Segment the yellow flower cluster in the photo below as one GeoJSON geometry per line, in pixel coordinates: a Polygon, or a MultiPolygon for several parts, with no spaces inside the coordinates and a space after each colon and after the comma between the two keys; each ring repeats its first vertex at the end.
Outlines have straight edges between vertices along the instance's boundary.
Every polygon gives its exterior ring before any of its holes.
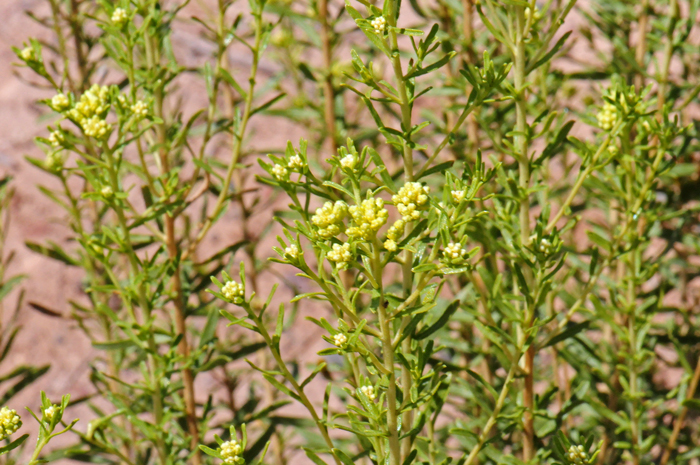
{"type": "Polygon", "coordinates": [[[49,141],[53,147],[58,147],[62,144],[64,140],[64,136],[60,130],[55,130],[57,131],[52,131],[50,135],[49,136],[49,141]]]}
{"type": "Polygon", "coordinates": [[[51,421],[58,410],[58,406],[54,405],[52,405],[43,410],[45,418],[49,421],[51,421]]]}
{"type": "Polygon", "coordinates": [[[311,220],[314,225],[318,227],[318,234],[324,239],[329,239],[336,236],[344,230],[344,225],[343,221],[348,213],[348,207],[346,203],[342,201],[336,201],[335,203],[331,202],[327,202],[321,207],[317,209],[311,220]]]}
{"type": "Polygon", "coordinates": [[[108,97],[109,95],[109,87],[95,84],[81,96],[78,102],[73,109],[68,112],[68,116],[77,122],[82,124],[83,121],[97,115],[104,113],[109,107],[108,97]]]}
{"type": "Polygon", "coordinates": [[[368,398],[373,402],[376,398],[376,394],[373,387],[368,385],[369,386],[364,386],[360,387],[360,391],[368,398]]]}
{"type": "Polygon", "coordinates": [[[60,170],[63,166],[64,161],[63,157],[59,151],[55,151],[47,155],[47,156],[44,162],[44,166],[51,171],[56,171],[60,170]]]}
{"type": "Polygon", "coordinates": [[[128,15],[127,11],[122,8],[116,8],[113,13],[111,17],[111,19],[112,23],[120,27],[128,20],[128,15]]]}
{"type": "Polygon", "coordinates": [[[296,260],[299,256],[300,250],[299,252],[299,248],[294,244],[292,244],[287,247],[286,247],[284,252],[286,257],[296,260]]]}
{"type": "Polygon", "coordinates": [[[420,211],[426,207],[428,203],[428,195],[430,191],[428,186],[424,186],[417,182],[406,182],[396,195],[392,196],[392,201],[397,208],[404,221],[417,220],[420,216],[420,211]]]}
{"type": "Polygon", "coordinates": [[[384,243],[384,247],[391,252],[396,251],[397,247],[397,243],[403,234],[405,229],[406,222],[402,219],[399,219],[391,226],[387,232],[387,239],[384,243]]]}
{"type": "Polygon", "coordinates": [[[225,298],[230,301],[236,304],[242,304],[244,300],[245,294],[245,289],[243,285],[235,281],[228,281],[223,287],[221,291],[225,298]]]}
{"type": "Polygon", "coordinates": [[[596,117],[600,128],[606,131],[612,129],[616,122],[618,117],[618,113],[617,108],[613,104],[606,102],[601,110],[596,117]]]}
{"type": "Polygon", "coordinates": [[[240,455],[242,451],[241,445],[235,440],[231,440],[225,442],[221,444],[220,449],[220,453],[224,463],[233,465],[239,463],[240,455]]]}
{"type": "Polygon", "coordinates": [[[112,126],[105,121],[105,120],[96,115],[88,119],[84,119],[81,124],[84,131],[87,136],[97,138],[104,138],[109,132],[112,126]]]}
{"type": "MultiPolygon", "coordinates": [[[[102,138],[108,135],[111,129],[111,125],[104,120],[101,115],[109,109],[109,87],[95,84],[81,96],[74,108],[67,112],[67,116],[79,124],[83,129],[86,135],[90,137],[102,138]]],[[[56,108],[60,107],[54,103],[54,98],[61,108],[66,108],[64,98],[59,94],[52,99],[52,106],[56,108]]]]}
{"type": "Polygon", "coordinates": [[[371,26],[373,27],[376,34],[380,34],[384,32],[386,28],[386,23],[387,25],[386,19],[382,16],[380,16],[370,21],[371,26]]]}
{"type": "Polygon", "coordinates": [[[141,118],[145,118],[148,114],[148,106],[144,102],[139,100],[135,104],[131,105],[130,109],[134,115],[141,118]]]}
{"type": "Polygon", "coordinates": [[[340,163],[341,167],[347,169],[351,170],[354,169],[355,165],[356,165],[357,161],[356,157],[352,154],[349,154],[344,157],[340,159],[340,163]]]}
{"type": "Polygon", "coordinates": [[[305,164],[302,158],[298,155],[293,155],[295,156],[290,157],[288,163],[288,168],[296,172],[300,172],[304,169],[305,164]]]}
{"type": "Polygon", "coordinates": [[[444,248],[443,255],[447,261],[453,264],[459,264],[468,253],[466,249],[462,248],[461,244],[451,242],[444,248]]]}
{"type": "Polygon", "coordinates": [[[350,244],[346,243],[342,245],[337,244],[333,244],[332,250],[328,254],[327,256],[330,261],[334,262],[339,269],[346,269],[349,263],[353,259],[352,254],[350,250],[350,244]]]}
{"type": "Polygon", "coordinates": [[[339,347],[344,347],[347,342],[347,338],[344,334],[340,333],[339,333],[334,336],[333,341],[334,339],[334,345],[338,346],[339,347]]]}
{"type": "Polygon", "coordinates": [[[14,433],[22,426],[22,422],[20,417],[15,410],[11,409],[7,407],[3,407],[0,411],[0,440],[8,437],[14,433]]]}
{"type": "Polygon", "coordinates": [[[451,193],[452,199],[454,203],[459,204],[464,198],[466,194],[466,190],[452,190],[451,193]]]}
{"type": "Polygon", "coordinates": [[[289,174],[287,169],[281,165],[279,164],[275,164],[272,169],[272,172],[275,177],[276,178],[281,181],[287,179],[288,175],[289,174]]]}
{"type": "Polygon", "coordinates": [[[35,58],[34,49],[31,47],[27,47],[20,51],[20,58],[24,60],[25,61],[31,61],[35,60],[35,58]]]}
{"type": "Polygon", "coordinates": [[[356,226],[351,227],[347,229],[347,236],[355,238],[361,238],[365,240],[370,240],[374,238],[378,230],[387,222],[388,216],[388,212],[384,207],[384,203],[383,199],[378,198],[376,199],[366,199],[359,205],[354,205],[349,208],[349,212],[356,226]]]}
{"type": "Polygon", "coordinates": [[[70,102],[67,96],[63,93],[59,93],[52,97],[50,107],[59,113],[65,110],[70,106],[70,102]]]}
{"type": "Polygon", "coordinates": [[[569,449],[567,456],[570,461],[578,465],[582,464],[589,459],[582,445],[574,446],[572,445],[569,449]]]}

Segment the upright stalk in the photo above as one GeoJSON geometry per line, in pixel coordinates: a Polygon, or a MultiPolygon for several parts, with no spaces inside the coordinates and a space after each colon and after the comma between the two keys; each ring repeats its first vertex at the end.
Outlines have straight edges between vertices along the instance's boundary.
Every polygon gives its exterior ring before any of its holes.
{"type": "MultiPolygon", "coordinates": [[[[181,336],[178,346],[178,350],[186,365],[190,355],[190,348],[187,335],[186,310],[186,305],[181,282],[181,270],[178,247],[178,243],[175,231],[175,222],[177,218],[174,214],[167,214],[165,218],[166,244],[167,251],[174,268],[171,283],[174,296],[173,302],[175,309],[174,317],[177,334],[181,336]]],[[[194,379],[194,375],[190,367],[186,366],[181,370],[187,427],[190,437],[190,447],[193,453],[192,459],[193,465],[199,465],[201,461],[201,454],[199,450],[199,431],[196,410],[194,379]]],[[[170,164],[165,123],[155,125],[159,148],[160,167],[164,175],[170,172],[170,164]]],[[[161,59],[155,37],[151,37],[146,42],[147,47],[150,48],[149,59],[149,65],[152,69],[158,67],[161,59]]],[[[155,91],[154,102],[154,115],[164,121],[164,113],[163,109],[164,99],[162,86],[158,86],[155,91]]]]}
{"type": "Polygon", "coordinates": [[[330,144],[330,149],[332,154],[336,153],[338,148],[337,143],[335,125],[336,116],[335,111],[335,93],[333,85],[332,64],[332,31],[329,23],[328,0],[319,0],[318,6],[321,25],[321,36],[324,70],[323,92],[324,94],[324,117],[326,133],[326,137],[330,144]]]}
{"type": "MultiPolygon", "coordinates": [[[[412,119],[412,103],[409,96],[403,73],[396,32],[390,31],[389,36],[392,54],[392,64],[401,103],[401,125],[404,133],[408,133],[411,129],[412,119]]],[[[413,254],[406,249],[403,253],[402,278],[402,285],[404,297],[410,296],[413,288],[413,254]]],[[[409,141],[403,139],[402,153],[405,178],[407,182],[412,182],[414,178],[413,150],[409,141]]],[[[390,330],[386,315],[381,315],[387,310],[379,309],[383,345],[391,341],[390,330]],[[385,331],[384,325],[388,326],[385,331]]],[[[411,441],[407,438],[400,453],[394,458],[393,445],[390,438],[390,444],[392,448],[392,465],[397,465],[401,463],[401,456],[408,456],[412,446],[411,441]]],[[[412,381],[410,371],[403,366],[401,380],[404,397],[410,392],[412,381]]],[[[396,19],[398,15],[398,0],[390,0],[390,8],[387,20],[390,25],[396,27],[396,19]]],[[[413,413],[409,410],[404,414],[403,423],[405,430],[411,430],[413,421],[413,413]]],[[[402,341],[402,348],[406,353],[410,352],[411,340],[409,336],[402,341]]],[[[390,383],[390,389],[394,389],[393,402],[388,395],[389,408],[395,409],[395,383],[390,383]]],[[[398,433],[395,426],[389,425],[392,436],[396,433],[396,444],[398,448],[398,433]]],[[[391,352],[391,369],[393,374],[393,350],[388,349],[392,346],[385,346],[385,353],[391,352]]],[[[407,225],[407,229],[411,227],[407,225]]]]}
{"type": "MultiPolygon", "coordinates": [[[[516,128],[515,145],[517,153],[519,169],[519,186],[521,191],[519,215],[521,247],[525,247],[530,241],[530,202],[528,193],[531,176],[528,155],[527,120],[527,100],[525,84],[526,74],[526,60],[525,51],[526,21],[524,7],[516,7],[516,31],[513,69],[515,89],[517,94],[515,99],[516,115],[516,128]]],[[[525,376],[524,380],[523,403],[525,409],[523,421],[523,461],[530,461],[534,456],[534,419],[533,415],[534,403],[533,380],[534,356],[534,347],[530,346],[525,353],[524,362],[525,376]]],[[[524,338],[525,333],[532,324],[534,309],[526,305],[523,314],[523,327],[520,332],[520,337],[524,338]]],[[[526,268],[523,270],[528,287],[532,286],[532,271],[526,268]]]]}

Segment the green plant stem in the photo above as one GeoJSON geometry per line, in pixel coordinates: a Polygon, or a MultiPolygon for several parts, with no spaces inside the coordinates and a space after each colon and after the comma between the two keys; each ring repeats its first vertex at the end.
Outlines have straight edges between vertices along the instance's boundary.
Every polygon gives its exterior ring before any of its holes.
{"type": "Polygon", "coordinates": [[[482,431],[479,435],[477,443],[465,460],[464,465],[472,465],[475,461],[484,444],[490,436],[491,431],[496,424],[498,416],[505,404],[510,389],[510,385],[518,368],[518,363],[514,361],[507,375],[502,388],[491,415],[488,419],[482,431]]]}
{"type": "MultiPolygon", "coordinates": [[[[391,60],[394,73],[397,83],[397,88],[401,102],[401,123],[404,134],[408,134],[412,125],[412,103],[409,96],[403,72],[399,50],[397,34],[392,30],[389,34],[392,55],[391,60]]],[[[399,465],[402,461],[401,457],[409,454],[412,446],[410,438],[404,442],[402,450],[398,450],[399,444],[396,418],[389,420],[390,435],[390,444],[392,452],[392,465],[399,465]]],[[[391,345],[391,336],[386,308],[380,308],[378,312],[382,336],[383,346],[385,343],[385,360],[387,369],[389,369],[389,361],[386,356],[390,354],[391,368],[393,374],[393,349],[391,345]]],[[[413,285],[413,253],[406,249],[403,254],[402,277],[402,285],[404,297],[411,296],[413,285]]],[[[402,139],[403,148],[402,152],[405,178],[407,182],[412,182],[414,178],[414,167],[412,143],[408,140],[402,139]]],[[[410,372],[406,367],[402,367],[402,388],[404,395],[408,395],[411,388],[412,380],[410,372]]],[[[395,27],[399,4],[397,0],[390,0],[390,6],[387,20],[389,25],[395,27]]],[[[396,409],[395,383],[390,383],[390,391],[388,396],[389,410],[396,409]]],[[[403,424],[406,429],[411,429],[413,421],[413,410],[409,410],[404,413],[403,424]]],[[[402,343],[402,349],[410,351],[411,342],[410,337],[406,337],[402,343]]],[[[411,229],[409,224],[406,229],[411,229]]]]}
{"type": "MultiPolygon", "coordinates": [[[[273,340],[263,322],[248,306],[246,309],[250,318],[254,321],[259,332],[270,349],[275,360],[282,375],[290,384],[298,396],[300,401],[309,412],[331,453],[335,447],[330,437],[326,424],[318,415],[315,409],[302,388],[288,368],[277,348],[279,346],[273,340]]],[[[341,465],[341,461],[333,454],[336,465],[341,465]]]]}
{"type": "Polygon", "coordinates": [[[324,117],[326,136],[330,145],[330,150],[332,154],[336,153],[338,148],[336,136],[335,122],[336,118],[335,109],[335,91],[333,85],[333,80],[332,67],[333,63],[332,52],[332,29],[329,23],[328,0],[319,0],[318,5],[318,12],[321,25],[321,37],[324,71],[323,89],[324,97],[324,117]]]}
{"type": "MultiPolygon", "coordinates": [[[[220,193],[215,204],[212,212],[201,226],[198,233],[187,249],[182,253],[182,261],[194,253],[197,246],[204,238],[219,216],[229,197],[229,186],[242,154],[243,146],[243,141],[253,109],[253,102],[255,94],[256,78],[260,59],[263,30],[263,23],[262,12],[253,12],[256,21],[254,45],[250,47],[252,52],[252,61],[248,80],[249,84],[245,97],[244,107],[238,130],[234,132],[232,139],[232,153],[220,193]]],[[[241,190],[241,185],[236,187],[241,190]]]]}
{"type": "MultiPolygon", "coordinates": [[[[688,412],[688,406],[684,405],[681,409],[680,412],[675,420],[673,429],[670,437],[668,443],[665,448],[660,461],[660,465],[667,465],[671,455],[676,446],[676,443],[688,412]]],[[[689,400],[693,399],[697,390],[700,379],[700,359],[696,365],[692,378],[685,396],[685,400],[689,400]]]]}
{"type": "MultiPolygon", "coordinates": [[[[199,449],[199,431],[196,410],[194,375],[188,365],[190,354],[186,317],[186,307],[181,278],[182,273],[175,227],[177,216],[173,213],[165,214],[166,241],[165,245],[173,268],[171,283],[173,294],[173,302],[175,310],[174,320],[177,333],[181,338],[177,348],[184,361],[181,370],[186,421],[190,439],[190,449],[192,453],[192,464],[197,465],[201,464],[201,453],[199,449]]],[[[159,158],[162,175],[170,174],[170,164],[165,122],[155,125],[155,129],[159,146],[159,158]]],[[[145,41],[148,51],[149,67],[154,70],[160,69],[160,55],[156,37],[150,37],[145,41]]],[[[154,102],[154,115],[163,122],[165,116],[163,111],[164,99],[164,87],[160,85],[155,89],[154,102]]]]}
{"type": "Polygon", "coordinates": [[[630,427],[633,461],[634,465],[639,465],[640,461],[640,454],[639,447],[641,440],[641,426],[639,420],[638,406],[639,396],[638,379],[636,357],[637,338],[636,283],[635,273],[637,268],[638,250],[635,250],[630,253],[626,269],[628,273],[627,280],[627,293],[626,297],[630,312],[628,318],[629,358],[628,364],[629,376],[630,418],[630,427]]]}
{"type": "MultiPolygon", "coordinates": [[[[520,230],[520,241],[521,247],[526,247],[530,241],[530,203],[529,192],[531,175],[528,155],[527,116],[525,37],[527,32],[524,7],[516,7],[516,30],[513,68],[514,72],[514,83],[516,94],[515,104],[516,112],[516,129],[515,144],[519,166],[520,208],[519,216],[520,230]]],[[[534,388],[534,362],[535,350],[534,346],[530,346],[525,352],[524,366],[525,376],[524,380],[523,403],[525,410],[523,416],[523,460],[527,462],[533,459],[535,454],[534,439],[534,388]]],[[[523,327],[519,330],[520,344],[523,344],[525,335],[532,323],[535,309],[526,304],[523,316],[523,327]]],[[[528,288],[531,289],[533,283],[531,270],[526,267],[523,271],[528,288]]]]}
{"type": "MultiPolygon", "coordinates": [[[[378,290],[380,293],[379,303],[377,308],[377,312],[381,334],[382,351],[385,369],[388,373],[387,402],[387,426],[389,438],[390,456],[390,461],[391,465],[401,465],[401,448],[399,440],[397,405],[396,384],[396,376],[394,364],[394,348],[392,342],[391,320],[386,308],[382,283],[381,248],[379,241],[375,237],[373,246],[374,252],[372,261],[375,277],[378,281],[378,290]]],[[[409,395],[404,385],[404,395],[409,395]]]]}

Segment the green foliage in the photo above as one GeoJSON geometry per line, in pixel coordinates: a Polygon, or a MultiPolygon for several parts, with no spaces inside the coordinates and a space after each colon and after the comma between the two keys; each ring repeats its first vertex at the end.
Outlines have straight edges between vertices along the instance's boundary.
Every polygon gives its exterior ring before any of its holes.
{"type": "MultiPolygon", "coordinates": [[[[98,394],[86,400],[94,415],[74,445],[48,456],[130,464],[289,463],[307,459],[314,464],[605,464],[690,463],[697,458],[698,427],[686,418],[697,407],[698,363],[697,314],[690,297],[697,253],[697,138],[698,52],[691,39],[700,2],[554,1],[329,1],[250,0],[246,5],[227,0],[204,2],[200,11],[186,1],[129,0],[47,0],[52,14],[37,20],[55,34],[50,42],[31,39],[17,54],[20,63],[56,93],[43,101],[51,115],[48,136],[36,139],[47,158],[27,160],[54,178],[40,190],[64,211],[76,248],[28,242],[29,249],[83,271],[86,303],[70,302],[73,317],[100,352],[90,376],[98,394]],[[292,359],[287,339],[309,336],[299,314],[320,329],[318,358],[292,359]],[[200,34],[206,56],[183,57],[182,24],[200,34]],[[269,136],[284,121],[302,134],[278,148],[269,136]],[[219,379],[225,400],[204,394],[195,380],[219,379]],[[216,242],[214,232],[232,226],[229,243],[216,242]],[[588,43],[596,59],[581,59],[579,47],[588,43]],[[662,381],[669,372],[682,373],[674,387],[662,381]],[[219,313],[230,323],[228,330],[218,327],[219,313]]],[[[42,417],[37,458],[67,406],[64,400],[58,417],[42,417]]]]}

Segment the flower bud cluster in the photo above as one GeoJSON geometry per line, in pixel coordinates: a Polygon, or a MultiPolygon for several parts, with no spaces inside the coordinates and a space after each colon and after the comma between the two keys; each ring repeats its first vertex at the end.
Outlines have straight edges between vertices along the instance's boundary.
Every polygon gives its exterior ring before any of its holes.
{"type": "Polygon", "coordinates": [[[76,104],[74,108],[68,112],[68,116],[80,124],[85,120],[101,114],[109,109],[109,104],[108,100],[109,94],[109,87],[95,84],[84,93],[76,104]]]}
{"type": "Polygon", "coordinates": [[[384,207],[384,203],[383,199],[378,198],[376,199],[366,199],[359,205],[354,205],[349,208],[349,212],[356,226],[351,227],[347,229],[347,236],[355,238],[360,238],[366,240],[370,240],[374,238],[378,230],[387,222],[388,216],[388,212],[384,207]]]}
{"type": "Polygon", "coordinates": [[[534,15],[532,14],[532,10],[528,7],[526,7],[524,13],[527,20],[530,21],[535,22],[539,20],[542,16],[541,12],[537,6],[535,6],[534,11],[534,15]]]}
{"type": "Polygon", "coordinates": [[[34,61],[36,57],[35,56],[34,49],[31,47],[26,47],[20,51],[19,55],[22,60],[27,61],[34,61]]]}
{"type": "Polygon", "coordinates": [[[385,31],[387,22],[386,23],[386,19],[382,16],[380,16],[370,21],[370,25],[374,28],[374,32],[377,34],[381,34],[385,31]]]}
{"type": "Polygon", "coordinates": [[[367,385],[368,386],[364,386],[360,387],[360,391],[369,399],[373,402],[376,398],[376,394],[373,386],[367,385]]]}
{"type": "Polygon", "coordinates": [[[443,256],[449,263],[454,264],[458,264],[468,255],[468,251],[462,247],[460,243],[454,243],[450,242],[445,248],[443,252],[443,256]]]}
{"type": "Polygon", "coordinates": [[[58,406],[54,405],[50,405],[50,406],[43,410],[44,415],[46,419],[50,422],[58,411],[58,406]]]}
{"type": "MultiPolygon", "coordinates": [[[[81,96],[75,107],[67,112],[67,116],[73,120],[81,126],[88,137],[103,138],[108,135],[111,129],[111,125],[104,120],[102,115],[109,109],[109,87],[95,84],[81,96]]],[[[66,105],[67,99],[62,93],[53,98],[51,103],[52,107],[58,111],[59,108],[66,109],[70,104],[66,105]]]]}
{"type": "Polygon", "coordinates": [[[300,253],[299,249],[296,244],[292,244],[287,247],[286,247],[284,251],[285,257],[295,260],[298,259],[300,253]]]}
{"type": "Polygon", "coordinates": [[[538,247],[539,252],[546,254],[549,254],[552,248],[552,243],[546,238],[542,238],[538,247]]]}
{"type": "Polygon", "coordinates": [[[607,131],[611,129],[615,124],[617,120],[618,116],[618,111],[616,107],[612,104],[606,101],[602,109],[596,116],[598,124],[600,128],[607,131]]]}
{"type": "Polygon", "coordinates": [[[339,269],[346,269],[349,263],[353,258],[352,254],[350,250],[350,243],[346,243],[342,245],[337,244],[333,244],[332,250],[328,252],[327,256],[330,261],[334,262],[339,269]]]}
{"type": "Polygon", "coordinates": [[[272,173],[278,180],[283,181],[287,179],[289,174],[287,169],[283,166],[279,164],[275,164],[272,168],[272,173]]]}
{"type": "Polygon", "coordinates": [[[220,449],[220,454],[224,462],[224,463],[233,465],[239,463],[240,455],[242,452],[242,448],[238,441],[234,440],[230,440],[225,442],[221,444],[220,449]]]}
{"type": "Polygon", "coordinates": [[[343,221],[348,214],[348,207],[346,203],[342,201],[336,201],[335,203],[331,202],[327,202],[321,207],[317,209],[311,220],[314,225],[318,227],[318,233],[321,238],[328,239],[335,237],[343,231],[345,227],[343,221]]]}
{"type": "Polygon", "coordinates": [[[339,334],[334,335],[333,340],[334,345],[335,345],[342,348],[346,345],[348,340],[346,335],[342,333],[337,333],[339,334]]]}
{"type": "Polygon", "coordinates": [[[235,281],[228,281],[223,287],[221,291],[225,298],[230,301],[236,304],[242,304],[244,301],[245,293],[245,289],[243,285],[235,281]]]}
{"type": "Polygon", "coordinates": [[[396,195],[392,196],[392,200],[401,215],[404,221],[417,220],[420,216],[420,211],[426,207],[428,203],[428,195],[430,191],[428,186],[424,186],[417,182],[406,182],[396,195]]]}
{"type": "Polygon", "coordinates": [[[357,159],[353,154],[349,154],[340,159],[340,163],[341,167],[350,170],[354,169],[357,163],[357,159]]]}
{"type": "Polygon", "coordinates": [[[288,168],[296,172],[302,172],[305,166],[305,164],[303,160],[300,155],[297,154],[290,157],[288,163],[288,168]]]}
{"type": "Polygon", "coordinates": [[[387,232],[387,239],[384,243],[384,247],[391,252],[396,251],[397,247],[397,243],[403,234],[405,229],[406,222],[402,219],[399,219],[391,226],[387,232]]]}
{"type": "Polygon", "coordinates": [[[16,432],[22,425],[22,422],[20,417],[15,410],[11,409],[7,407],[3,407],[0,411],[0,439],[4,439],[16,432]]]}
{"type": "Polygon", "coordinates": [[[48,154],[44,162],[44,166],[51,171],[58,171],[63,168],[64,159],[61,153],[57,151],[48,154]]]}
{"type": "Polygon", "coordinates": [[[131,112],[136,116],[140,118],[145,118],[148,114],[148,107],[146,103],[140,100],[138,101],[132,105],[130,107],[131,112]]]}
{"type": "Polygon", "coordinates": [[[120,28],[128,19],[128,15],[127,11],[122,8],[116,8],[113,12],[111,18],[111,22],[120,28]]]}
{"type": "Polygon", "coordinates": [[[51,132],[48,139],[50,143],[53,147],[57,147],[61,146],[64,141],[64,137],[62,132],[60,130],[56,130],[51,132]]]}
{"type": "Polygon", "coordinates": [[[59,93],[52,97],[50,105],[52,109],[58,112],[62,112],[70,107],[70,101],[66,95],[62,93],[59,93]]]}
{"type": "Polygon", "coordinates": [[[100,117],[96,115],[88,119],[83,120],[81,125],[86,135],[90,137],[99,138],[97,139],[103,138],[107,135],[111,129],[111,125],[106,122],[105,120],[100,118],[100,117]]]}
{"type": "Polygon", "coordinates": [[[573,444],[569,449],[567,454],[567,458],[573,463],[577,465],[580,465],[588,461],[588,457],[582,445],[574,446],[573,444]]]}
{"type": "Polygon", "coordinates": [[[455,204],[458,204],[465,198],[466,194],[466,190],[452,190],[451,193],[452,199],[455,204]]]}

